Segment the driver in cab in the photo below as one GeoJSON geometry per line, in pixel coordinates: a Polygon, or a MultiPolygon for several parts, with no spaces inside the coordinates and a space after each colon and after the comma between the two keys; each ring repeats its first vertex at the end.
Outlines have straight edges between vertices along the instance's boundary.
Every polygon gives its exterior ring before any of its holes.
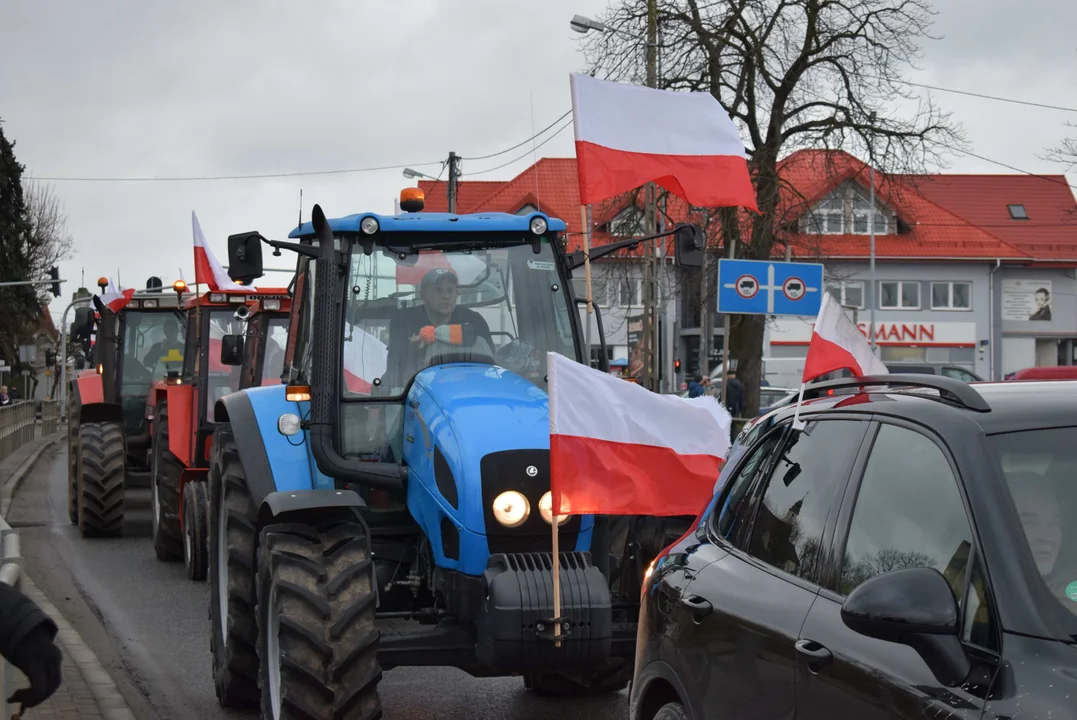
{"type": "Polygon", "coordinates": [[[184,344],[179,338],[179,325],[176,319],[169,317],[163,324],[164,337],[152,346],[144,357],[147,368],[151,373],[157,368],[158,364],[168,356],[174,350],[182,359],[184,344]]]}
{"type": "Polygon", "coordinates": [[[485,353],[492,353],[494,348],[488,324],[478,312],[468,308],[458,307],[458,277],[451,269],[435,268],[424,276],[419,287],[420,305],[400,310],[390,325],[387,365],[391,379],[389,383],[390,387],[400,387],[425,366],[428,351],[434,343],[441,343],[443,353],[451,353],[453,346],[459,346],[462,353],[483,352],[481,340],[486,344],[485,353]]]}

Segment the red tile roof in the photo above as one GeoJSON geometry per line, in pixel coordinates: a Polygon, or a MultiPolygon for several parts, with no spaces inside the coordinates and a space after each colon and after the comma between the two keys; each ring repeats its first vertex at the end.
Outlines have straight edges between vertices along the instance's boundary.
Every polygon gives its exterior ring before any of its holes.
{"type": "MultiPolygon", "coordinates": [[[[976,176],[968,175],[888,176],[876,172],[876,193],[880,202],[896,212],[902,232],[876,236],[876,257],[893,259],[1006,259],[1017,261],[1077,259],[1077,203],[1063,176],[976,176]],[[1025,204],[1030,221],[1010,221],[1006,204],[1025,204]]],[[[463,181],[459,184],[458,212],[515,212],[529,204],[567,223],[571,250],[580,248],[582,228],[575,158],[543,158],[509,182],[463,181]]],[[[782,224],[789,227],[810,207],[845,182],[853,181],[869,189],[869,169],[863,162],[844,152],[807,150],[795,152],[780,163],[779,170],[785,184],[779,207],[782,224]]],[[[781,232],[775,255],[785,255],[780,243],[787,243],[798,258],[868,258],[870,241],[867,235],[808,235],[796,232],[781,232]]],[[[444,192],[431,181],[418,182],[427,195],[426,210],[444,212],[447,206],[444,192]]],[[[600,227],[627,204],[627,198],[592,210],[593,223],[600,227]]],[[[693,219],[685,202],[671,195],[666,208],[671,221],[693,219]]],[[[614,240],[605,232],[595,231],[591,241],[597,246],[614,240]]]]}

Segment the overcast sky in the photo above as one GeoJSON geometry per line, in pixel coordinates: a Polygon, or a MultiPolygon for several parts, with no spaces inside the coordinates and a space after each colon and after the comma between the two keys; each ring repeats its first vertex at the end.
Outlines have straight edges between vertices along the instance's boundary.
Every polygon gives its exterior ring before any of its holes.
{"type": "MultiPolygon", "coordinates": [[[[190,213],[194,209],[218,258],[226,262],[226,235],[253,229],[281,238],[296,225],[302,188],[304,221],[316,201],[332,216],[368,210],[391,213],[407,165],[432,174],[451,149],[466,157],[498,152],[531,136],[570,109],[568,74],[585,68],[576,35],[567,25],[573,13],[600,15],[607,0],[339,0],[335,2],[107,0],[8,0],[0,6],[0,118],[30,176],[135,177],[230,175],[392,166],[393,170],[324,176],[193,182],[55,182],[76,244],[76,255],[62,265],[65,297],[77,288],[83,269],[91,290],[96,276],[120,274],[123,285],[142,284],[148,276],[193,278],[190,213]]],[[[939,0],[935,33],[944,39],[928,43],[921,68],[908,77],[927,84],[1077,108],[1077,4],[1069,0],[1021,0],[977,0],[939,0]]],[[[1033,172],[1059,172],[1059,168],[1036,157],[1059,140],[1076,114],[1018,106],[946,93],[933,94],[964,125],[976,153],[1033,172]]],[[[573,155],[570,128],[538,150],[538,157],[573,155]]],[[[951,171],[997,173],[1005,169],[967,157],[953,162],[951,171]]],[[[521,155],[522,150],[488,160],[463,163],[464,174],[478,173],[521,155]]],[[[475,179],[509,179],[531,163],[531,153],[514,164],[475,179]]],[[[66,302],[52,304],[57,320],[66,302]]]]}

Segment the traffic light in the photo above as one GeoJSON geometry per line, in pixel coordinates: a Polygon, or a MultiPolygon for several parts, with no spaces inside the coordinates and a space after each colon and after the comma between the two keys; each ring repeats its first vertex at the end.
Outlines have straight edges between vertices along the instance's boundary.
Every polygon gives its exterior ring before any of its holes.
{"type": "Polygon", "coordinates": [[[51,286],[51,291],[54,297],[59,297],[61,293],[59,278],[60,279],[59,269],[56,265],[50,268],[49,275],[53,282],[51,286]]]}
{"type": "Polygon", "coordinates": [[[54,367],[56,363],[56,351],[48,349],[45,352],[45,363],[46,367],[54,367]]]}
{"type": "Polygon", "coordinates": [[[674,363],[674,367],[675,373],[680,373],[682,368],[681,361],[680,359],[675,359],[674,363]]]}

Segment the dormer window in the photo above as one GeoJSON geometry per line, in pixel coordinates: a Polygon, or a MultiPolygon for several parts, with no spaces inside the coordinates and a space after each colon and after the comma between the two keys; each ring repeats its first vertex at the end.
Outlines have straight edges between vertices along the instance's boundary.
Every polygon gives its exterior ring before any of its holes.
{"type": "Polygon", "coordinates": [[[1029,217],[1023,204],[1008,204],[1008,209],[1011,219],[1018,220],[1028,220],[1029,217]]]}
{"type": "Polygon", "coordinates": [[[643,234],[644,220],[644,214],[639,208],[632,206],[623,210],[608,222],[608,231],[610,235],[617,237],[631,237],[643,234]]]}
{"type": "Polygon", "coordinates": [[[841,235],[868,235],[871,231],[870,223],[874,222],[874,231],[876,235],[888,234],[890,219],[885,209],[877,205],[873,209],[869,199],[857,187],[847,185],[838,189],[818,204],[800,220],[801,232],[812,234],[841,235]]]}
{"type": "Polygon", "coordinates": [[[538,210],[535,206],[530,204],[525,204],[521,209],[517,211],[516,215],[527,215],[534,212],[538,210]]]}

